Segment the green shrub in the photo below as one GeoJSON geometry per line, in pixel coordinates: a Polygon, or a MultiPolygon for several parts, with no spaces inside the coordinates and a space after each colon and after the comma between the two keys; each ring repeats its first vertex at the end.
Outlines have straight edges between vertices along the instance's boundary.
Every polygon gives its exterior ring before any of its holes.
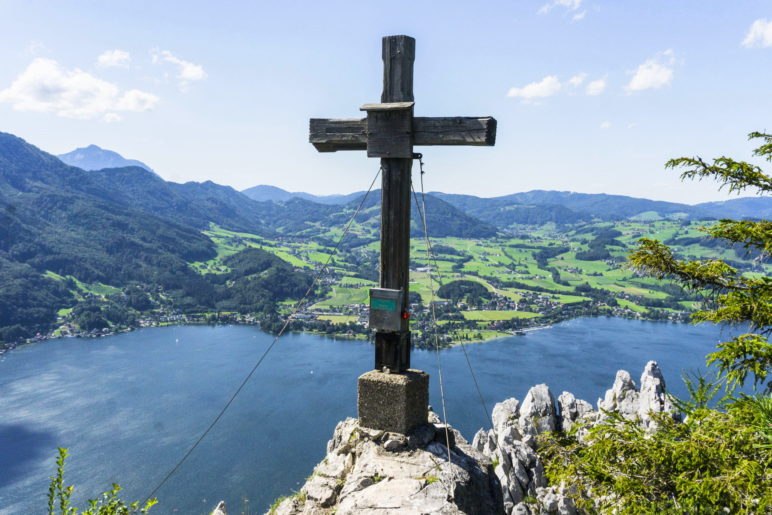
{"type": "MultiPolygon", "coordinates": [[[[772,331],[772,276],[747,277],[732,266],[718,259],[684,261],[677,259],[670,247],[656,240],[642,239],[629,259],[635,268],[654,277],[671,280],[689,290],[706,295],[709,301],[704,309],[693,315],[694,321],[748,325],[750,332],[719,344],[717,350],[707,356],[707,365],[715,364],[720,376],[716,382],[700,376],[684,378],[690,397],[685,400],[673,398],[673,404],[685,417],[681,423],[666,413],[652,414],[658,430],[647,433],[637,420],[626,420],[616,413],[589,429],[581,442],[577,436],[578,426],[568,434],[553,433],[540,436],[540,451],[550,483],[574,485],[577,508],[590,512],[625,514],[652,513],[772,513],[772,383],[764,385],[772,367],[772,347],[767,338],[772,331]],[[752,389],[764,386],[765,394],[733,396],[736,389],[752,380],[752,389]],[[728,392],[715,408],[710,407],[714,397],[723,385],[728,392]]],[[[772,179],[757,166],[725,157],[718,158],[709,163],[700,158],[682,158],[668,161],[667,168],[684,167],[681,178],[713,178],[734,193],[751,187],[761,194],[772,194],[772,179]]],[[[768,256],[772,249],[772,222],[720,220],[716,225],[703,229],[711,238],[768,256]]],[[[752,133],[748,137],[764,141],[753,153],[772,162],[772,134],[752,133]]]]}
{"type": "Polygon", "coordinates": [[[577,486],[576,502],[578,507],[592,512],[629,514],[655,512],[678,513],[730,511],[728,513],[768,513],[772,508],[772,455],[770,451],[770,425],[772,421],[772,400],[767,397],[744,397],[729,401],[724,410],[696,407],[683,423],[666,414],[652,414],[659,428],[656,432],[648,433],[634,420],[626,420],[612,412],[607,420],[591,428],[584,442],[578,441],[575,430],[570,435],[550,434],[542,437],[540,452],[550,484],[568,484],[577,486]]]}
{"type": "Polygon", "coordinates": [[[59,454],[56,460],[57,472],[55,476],[51,478],[48,494],[48,515],[121,515],[146,514],[157,502],[156,498],[150,498],[141,509],[138,501],[127,505],[124,501],[120,500],[117,495],[121,488],[118,484],[113,483],[111,490],[103,493],[96,498],[88,501],[88,507],[81,511],[77,508],[70,506],[70,499],[74,490],[74,486],[64,486],[64,468],[66,459],[68,455],[68,448],[58,448],[59,454]]]}

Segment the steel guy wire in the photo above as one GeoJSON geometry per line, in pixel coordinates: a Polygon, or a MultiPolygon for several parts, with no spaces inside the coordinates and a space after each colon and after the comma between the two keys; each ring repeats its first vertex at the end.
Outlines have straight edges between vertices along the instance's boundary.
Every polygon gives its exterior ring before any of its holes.
{"type": "MultiPolygon", "coordinates": [[[[430,263],[437,271],[437,275],[440,276],[440,269],[437,264],[436,257],[432,249],[427,227],[426,212],[425,193],[423,177],[425,172],[421,154],[415,154],[416,158],[419,159],[421,192],[422,199],[423,211],[419,208],[419,212],[422,218],[424,227],[424,233],[428,256],[431,261],[430,263]]],[[[473,368],[463,341],[459,341],[482,407],[486,415],[487,420],[491,423],[491,427],[498,447],[498,438],[494,424],[490,413],[485,402],[473,368]]],[[[436,317],[434,304],[433,301],[431,305],[434,327],[436,348],[439,349],[436,339],[436,317]]],[[[416,193],[411,182],[411,186],[416,203],[418,206],[418,201],[416,197],[416,193]]],[[[432,299],[434,293],[430,283],[430,288],[432,299]]]]}
{"type": "Polygon", "coordinates": [[[384,168],[380,167],[356,210],[346,225],[344,230],[332,251],[323,265],[317,272],[304,296],[297,302],[292,312],[287,318],[280,330],[241,383],[214,419],[192,446],[158,484],[145,499],[144,503],[151,499],[181,466],[220,420],[233,402],[246,385],[287,328],[292,319],[299,311],[305,301],[309,296],[326,270],[333,257],[337,252],[342,242],[362,208],[375,183],[384,168]]]}

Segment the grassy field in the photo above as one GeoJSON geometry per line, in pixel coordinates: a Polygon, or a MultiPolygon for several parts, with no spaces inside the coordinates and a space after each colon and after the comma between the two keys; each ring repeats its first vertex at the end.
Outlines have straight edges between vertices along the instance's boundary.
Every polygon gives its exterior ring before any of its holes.
{"type": "Polygon", "coordinates": [[[477,321],[494,321],[511,320],[517,318],[532,318],[541,316],[541,314],[521,311],[501,311],[479,310],[474,311],[463,311],[461,312],[465,319],[477,321]]]}
{"type": "Polygon", "coordinates": [[[360,288],[350,287],[334,286],[330,297],[314,305],[317,308],[323,308],[340,307],[355,304],[367,304],[369,297],[369,287],[358,287],[360,288]]]}
{"type": "MultiPolygon", "coordinates": [[[[589,287],[612,294],[622,307],[644,315],[649,309],[645,304],[668,300],[672,294],[662,290],[661,283],[653,279],[636,276],[625,261],[628,253],[642,237],[674,242],[676,254],[687,258],[744,260],[734,250],[721,247],[704,247],[695,239],[705,237],[699,229],[704,223],[663,220],[644,214],[633,221],[607,222],[563,228],[550,224],[529,230],[528,237],[504,236],[489,239],[433,238],[432,245],[440,250],[432,260],[427,258],[424,239],[416,238],[411,241],[411,259],[410,290],[419,294],[425,306],[433,298],[438,301],[437,291],[440,286],[456,280],[475,281],[497,296],[519,303],[528,296],[528,306],[532,310],[534,295],[562,305],[574,305],[593,300],[577,288],[589,287]],[[612,229],[622,233],[614,239],[626,247],[608,246],[612,259],[592,261],[577,259],[577,252],[586,250],[600,229],[612,229]],[[566,250],[539,262],[537,256],[542,250],[556,248],[566,250]],[[686,241],[686,245],[679,246],[678,241],[686,241]]],[[[298,268],[317,271],[321,263],[326,263],[331,250],[310,239],[306,241],[272,240],[253,235],[229,231],[213,226],[205,233],[216,244],[217,256],[212,260],[190,265],[200,273],[221,273],[229,271],[222,263],[223,258],[250,246],[264,248],[298,268]]],[[[355,262],[363,255],[371,255],[377,264],[379,241],[372,241],[363,246],[338,253],[330,263],[327,273],[334,285],[327,296],[313,307],[320,309],[336,309],[353,304],[365,304],[368,299],[368,288],[378,285],[376,281],[357,277],[355,262]]],[[[466,310],[463,315],[466,320],[480,322],[506,321],[540,316],[536,312],[492,310],[466,310]]],[[[354,225],[353,230],[361,235],[374,236],[376,227],[354,225]]],[[[691,300],[683,300],[669,308],[696,309],[697,303],[691,300]]],[[[341,233],[337,227],[322,234],[333,242],[341,233]]],[[[765,264],[763,270],[744,270],[746,274],[769,273],[770,267],[765,264]]],[[[107,291],[94,285],[85,285],[91,291],[107,291]]],[[[329,320],[339,323],[346,319],[329,320]]]]}
{"type": "Polygon", "coordinates": [[[46,271],[43,275],[46,277],[59,281],[72,280],[76,287],[76,290],[72,292],[78,296],[82,296],[82,294],[89,294],[104,298],[108,296],[117,294],[121,292],[121,290],[112,286],[98,282],[92,283],[86,283],[79,280],[75,277],[70,275],[66,276],[62,276],[51,271],[46,271]]]}
{"type": "Polygon", "coordinates": [[[503,332],[482,329],[478,330],[465,330],[455,331],[451,333],[451,336],[455,342],[473,343],[486,341],[492,339],[511,336],[511,334],[503,332]]]}
{"type": "Polygon", "coordinates": [[[355,322],[358,320],[358,316],[349,315],[322,315],[317,318],[320,320],[329,321],[335,324],[343,324],[351,322],[355,322]]]}

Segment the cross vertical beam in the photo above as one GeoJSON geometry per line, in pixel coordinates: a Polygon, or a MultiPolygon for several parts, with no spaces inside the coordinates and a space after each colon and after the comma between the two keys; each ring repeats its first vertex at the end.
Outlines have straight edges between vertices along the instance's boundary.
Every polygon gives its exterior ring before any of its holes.
{"type": "MultiPolygon", "coordinates": [[[[411,200],[411,180],[412,158],[381,158],[382,174],[381,248],[380,265],[380,284],[381,288],[401,289],[403,293],[401,312],[407,314],[409,307],[409,267],[411,200]]],[[[382,103],[413,102],[413,71],[415,56],[415,40],[407,36],[383,37],[382,47],[384,67],[382,103]]],[[[410,366],[410,349],[411,343],[408,318],[403,317],[400,332],[377,332],[375,336],[375,370],[382,370],[385,366],[392,372],[405,372],[410,366]]],[[[412,107],[405,114],[412,118],[412,107]]]]}
{"type": "Polygon", "coordinates": [[[367,112],[366,119],[333,119],[311,118],[309,140],[319,152],[333,152],[347,150],[366,150],[368,157],[381,159],[382,180],[380,286],[370,290],[370,327],[375,329],[375,369],[360,376],[358,380],[358,407],[359,421],[361,426],[404,434],[427,421],[428,391],[429,377],[425,372],[409,369],[411,344],[408,315],[409,299],[409,267],[411,204],[411,173],[414,145],[458,145],[491,146],[495,144],[496,120],[491,117],[414,117],[413,70],[415,55],[415,40],[407,35],[383,37],[382,50],[384,69],[381,103],[364,105],[360,109],[367,112]]]}

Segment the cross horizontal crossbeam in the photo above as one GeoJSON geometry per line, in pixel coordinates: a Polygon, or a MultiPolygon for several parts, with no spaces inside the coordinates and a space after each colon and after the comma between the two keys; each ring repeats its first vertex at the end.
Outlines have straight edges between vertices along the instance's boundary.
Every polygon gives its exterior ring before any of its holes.
{"type": "Polygon", "coordinates": [[[405,373],[410,367],[409,287],[411,186],[411,168],[415,157],[414,146],[460,145],[481,146],[494,146],[496,136],[496,120],[491,117],[414,117],[413,68],[415,56],[415,40],[409,36],[398,35],[382,38],[382,57],[384,65],[383,86],[380,102],[367,104],[360,108],[368,117],[360,119],[311,119],[309,140],[319,152],[331,152],[347,150],[366,150],[368,158],[380,158],[382,175],[380,289],[386,291],[401,292],[401,303],[395,311],[401,316],[394,326],[375,326],[375,370],[386,369],[393,373],[405,373]]]}
{"type": "MultiPolygon", "coordinates": [[[[496,120],[492,117],[413,117],[412,122],[413,145],[431,146],[442,145],[492,146],[495,144],[496,130],[496,120]]],[[[350,150],[366,150],[368,140],[367,119],[331,119],[311,118],[310,123],[310,135],[309,140],[319,152],[330,152],[350,150]]]]}

